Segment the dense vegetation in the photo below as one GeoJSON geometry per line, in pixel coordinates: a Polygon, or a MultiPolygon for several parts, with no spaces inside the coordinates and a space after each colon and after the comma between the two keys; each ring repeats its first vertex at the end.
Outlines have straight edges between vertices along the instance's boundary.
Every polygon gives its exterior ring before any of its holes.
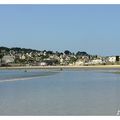
{"type": "MultiPolygon", "coordinates": [[[[55,54],[59,56],[64,54],[69,55],[73,55],[71,54],[78,56],[89,56],[89,54],[83,51],[83,52],[78,51],[77,53],[73,53],[68,50],[65,50],[62,54],[62,52],[55,51],[57,52],[52,51],[48,51],[44,50],[42,51],[28,48],[12,47],[14,48],[2,47],[0,47],[0,56],[2,53],[6,54],[4,53],[9,53],[10,51],[14,51],[18,53],[22,53],[20,52],[24,53],[28,53],[33,52],[33,53],[38,52],[46,52],[46,54],[53,55],[51,54],[55,54]]],[[[2,57],[1,55],[0,57],[2,57]]]]}

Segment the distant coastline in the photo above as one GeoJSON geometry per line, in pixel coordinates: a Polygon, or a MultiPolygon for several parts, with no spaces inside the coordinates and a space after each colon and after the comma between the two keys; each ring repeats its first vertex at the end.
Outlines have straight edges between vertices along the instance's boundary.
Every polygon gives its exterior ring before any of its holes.
{"type": "Polygon", "coordinates": [[[96,68],[103,67],[101,68],[112,67],[118,67],[119,64],[120,66],[120,57],[119,55],[115,56],[107,56],[91,55],[84,51],[79,51],[75,53],[68,50],[63,51],[65,52],[53,51],[48,51],[44,50],[42,51],[30,49],[24,48],[20,48],[16,47],[14,48],[0,47],[0,66],[2,69],[7,68],[13,69],[20,68],[40,68],[38,69],[49,68],[96,68]]]}
{"type": "Polygon", "coordinates": [[[77,69],[88,68],[92,69],[97,68],[102,68],[106,69],[111,68],[120,68],[120,65],[93,65],[89,66],[24,66],[10,67],[0,67],[0,70],[11,69],[11,70],[14,69],[61,69],[59,70],[66,69],[77,69]]]}

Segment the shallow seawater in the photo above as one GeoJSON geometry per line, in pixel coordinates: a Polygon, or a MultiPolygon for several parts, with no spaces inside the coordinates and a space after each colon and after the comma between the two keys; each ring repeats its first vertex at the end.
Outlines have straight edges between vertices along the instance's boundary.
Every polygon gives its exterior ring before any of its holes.
{"type": "Polygon", "coordinates": [[[62,71],[46,70],[30,70],[26,72],[22,70],[1,70],[0,73],[0,87],[0,115],[56,115],[109,115],[116,115],[117,111],[117,110],[120,106],[120,74],[114,74],[111,72],[115,71],[119,71],[119,69],[87,69],[67,70],[67,69],[62,71]],[[29,79],[24,79],[24,78],[28,78],[29,79]],[[10,80],[14,79],[14,81],[10,80]]]}

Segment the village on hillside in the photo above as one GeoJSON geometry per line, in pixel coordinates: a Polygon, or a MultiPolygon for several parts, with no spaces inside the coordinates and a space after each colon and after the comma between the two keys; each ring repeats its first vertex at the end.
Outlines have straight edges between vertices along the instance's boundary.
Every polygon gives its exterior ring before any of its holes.
{"type": "Polygon", "coordinates": [[[1,67],[6,66],[55,66],[59,65],[70,66],[81,66],[98,65],[110,65],[119,64],[120,56],[105,56],[91,55],[87,54],[89,53],[83,52],[78,51],[77,53],[73,53],[68,50],[63,51],[65,52],[61,52],[55,51],[57,52],[49,51],[45,51],[47,50],[42,51],[30,49],[22,48],[17,48],[19,47],[14,48],[0,47],[0,65],[1,67]]]}

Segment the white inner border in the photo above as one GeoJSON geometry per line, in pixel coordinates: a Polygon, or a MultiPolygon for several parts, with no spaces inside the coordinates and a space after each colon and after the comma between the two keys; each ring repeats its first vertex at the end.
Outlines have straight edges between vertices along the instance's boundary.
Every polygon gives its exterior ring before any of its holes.
{"type": "Polygon", "coordinates": [[[120,4],[120,0],[0,0],[0,4],[120,4]]]}

